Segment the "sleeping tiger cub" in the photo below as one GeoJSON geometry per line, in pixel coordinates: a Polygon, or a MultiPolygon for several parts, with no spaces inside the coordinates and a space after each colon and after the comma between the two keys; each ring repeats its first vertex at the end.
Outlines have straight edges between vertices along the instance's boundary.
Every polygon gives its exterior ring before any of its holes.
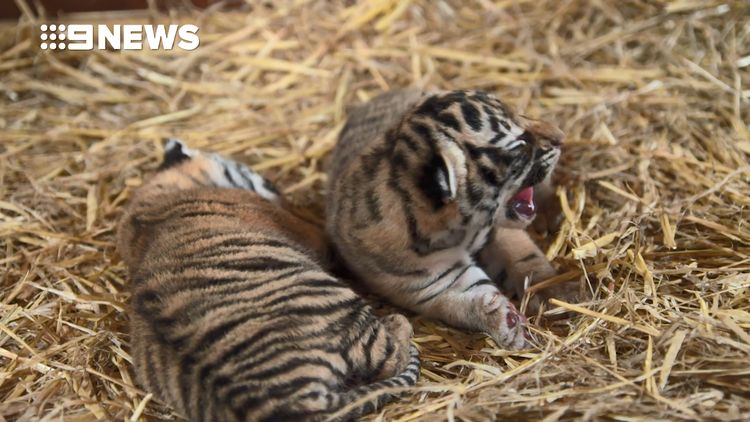
{"type": "Polygon", "coordinates": [[[503,103],[491,95],[477,91],[425,92],[415,90],[398,90],[383,94],[351,112],[333,153],[328,170],[327,231],[340,258],[368,288],[401,306],[455,326],[488,333],[500,346],[519,349],[525,345],[526,319],[498,289],[498,284],[522,296],[526,275],[536,282],[555,274],[554,269],[524,230],[535,216],[534,185],[542,184],[542,193],[553,197],[548,178],[559,157],[564,134],[552,125],[515,114],[503,103]]]}
{"type": "Polygon", "coordinates": [[[375,409],[393,397],[393,387],[415,385],[420,368],[416,349],[410,345],[411,326],[404,316],[394,314],[377,319],[367,304],[344,283],[325,272],[326,250],[322,229],[294,215],[268,181],[241,164],[214,155],[188,149],[178,141],[170,140],[165,147],[165,159],[158,173],[134,193],[119,226],[117,248],[129,270],[132,296],[130,309],[132,357],[139,383],[192,421],[322,420],[339,410],[345,420],[375,409]],[[347,405],[365,396],[371,400],[347,413],[347,405]]]}

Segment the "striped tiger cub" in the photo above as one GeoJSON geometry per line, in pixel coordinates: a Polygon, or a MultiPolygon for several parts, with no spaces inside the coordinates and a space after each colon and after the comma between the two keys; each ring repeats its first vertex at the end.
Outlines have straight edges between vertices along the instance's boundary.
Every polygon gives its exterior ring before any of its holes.
{"type": "Polygon", "coordinates": [[[146,389],[193,421],[244,421],[323,420],[338,411],[345,420],[375,409],[393,397],[395,387],[415,385],[420,370],[416,349],[409,344],[413,328],[403,315],[394,314],[381,318],[374,316],[369,306],[343,282],[329,275],[323,268],[328,257],[322,229],[294,215],[268,181],[241,164],[214,155],[188,149],[179,141],[170,140],[165,146],[164,162],[158,172],[134,193],[118,228],[117,248],[129,270],[132,296],[130,307],[132,357],[138,382],[146,389]],[[349,404],[360,399],[364,404],[347,411],[349,404]]]}
{"type": "Polygon", "coordinates": [[[523,294],[525,276],[531,276],[532,282],[554,275],[555,270],[523,229],[535,218],[534,185],[541,185],[541,193],[554,197],[548,179],[559,157],[564,134],[552,125],[515,114],[503,103],[489,94],[475,91],[425,92],[414,90],[397,90],[383,94],[351,112],[332,155],[328,170],[326,228],[339,256],[353,273],[371,290],[406,308],[455,326],[487,333],[498,345],[510,348],[525,347],[526,319],[498,289],[498,285],[516,294],[523,294]]]}

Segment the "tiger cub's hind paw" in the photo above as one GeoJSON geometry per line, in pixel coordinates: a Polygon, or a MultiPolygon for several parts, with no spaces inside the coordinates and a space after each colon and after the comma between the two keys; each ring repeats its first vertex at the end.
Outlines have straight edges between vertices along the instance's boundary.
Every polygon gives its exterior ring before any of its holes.
{"type": "Polygon", "coordinates": [[[400,314],[390,314],[381,318],[381,321],[385,326],[388,332],[396,337],[401,342],[405,343],[409,341],[413,333],[413,329],[411,324],[406,317],[400,314]]]}
{"type": "Polygon", "coordinates": [[[410,348],[410,341],[413,334],[413,329],[411,324],[406,317],[400,314],[391,314],[381,318],[380,321],[384,326],[388,336],[392,337],[394,350],[393,356],[390,362],[386,363],[379,377],[383,379],[398,375],[405,369],[411,359],[410,348]]]}

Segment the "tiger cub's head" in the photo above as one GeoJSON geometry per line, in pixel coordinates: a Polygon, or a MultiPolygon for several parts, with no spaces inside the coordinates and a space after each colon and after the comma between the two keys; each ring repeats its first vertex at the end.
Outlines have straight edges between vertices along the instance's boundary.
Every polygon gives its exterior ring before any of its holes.
{"type": "Polygon", "coordinates": [[[242,164],[213,153],[208,153],[188,148],[184,143],[175,139],[168,139],[164,145],[164,154],[162,162],[156,173],[147,183],[147,188],[154,193],[167,193],[177,190],[184,190],[202,187],[231,188],[241,189],[254,191],[267,200],[280,203],[281,197],[273,185],[260,175],[242,164]]]}
{"type": "Polygon", "coordinates": [[[533,186],[547,177],[557,163],[564,134],[551,124],[517,115],[494,96],[479,91],[452,91],[427,95],[408,112],[402,121],[388,136],[394,140],[394,162],[408,161],[407,155],[421,156],[417,185],[435,210],[455,201],[467,210],[484,211],[495,216],[497,222],[502,226],[522,228],[529,224],[535,216],[535,206],[533,198],[533,186]],[[402,154],[409,150],[417,154],[402,154]]]}

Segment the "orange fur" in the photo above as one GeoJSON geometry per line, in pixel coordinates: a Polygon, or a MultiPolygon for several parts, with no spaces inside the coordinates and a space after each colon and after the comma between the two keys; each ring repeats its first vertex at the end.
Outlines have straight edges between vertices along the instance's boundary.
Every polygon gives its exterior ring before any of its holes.
{"type": "Polygon", "coordinates": [[[117,247],[129,269],[132,295],[130,307],[132,355],[138,382],[192,421],[321,420],[356,399],[374,392],[374,399],[342,416],[347,419],[375,409],[393,397],[387,388],[415,384],[420,369],[416,351],[409,343],[412,331],[407,319],[396,314],[376,319],[368,305],[343,282],[329,275],[324,269],[328,253],[321,228],[301,219],[277,196],[271,184],[237,163],[218,156],[188,150],[182,144],[169,144],[166,166],[134,194],[119,224],[117,247]]]}

